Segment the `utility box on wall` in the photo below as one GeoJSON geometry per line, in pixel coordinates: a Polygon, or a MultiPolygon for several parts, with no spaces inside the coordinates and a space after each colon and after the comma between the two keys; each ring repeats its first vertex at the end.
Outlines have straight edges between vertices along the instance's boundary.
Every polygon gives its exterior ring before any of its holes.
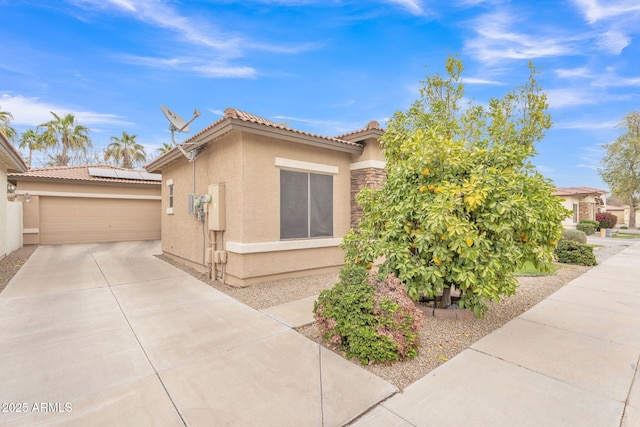
{"type": "Polygon", "coordinates": [[[226,215],[225,211],[226,207],[225,200],[225,184],[210,184],[208,190],[209,194],[213,197],[209,205],[208,220],[208,229],[215,231],[224,231],[226,227],[226,215]]]}

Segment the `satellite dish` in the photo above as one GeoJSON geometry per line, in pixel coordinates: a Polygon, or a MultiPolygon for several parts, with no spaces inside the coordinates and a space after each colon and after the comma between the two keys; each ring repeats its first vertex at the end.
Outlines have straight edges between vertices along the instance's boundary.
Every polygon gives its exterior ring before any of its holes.
{"type": "Polygon", "coordinates": [[[160,107],[163,113],[170,123],[170,129],[174,131],[183,132],[190,132],[189,124],[196,118],[200,115],[199,111],[196,109],[194,112],[194,116],[188,123],[177,114],[162,104],[160,107]]]}
{"type": "Polygon", "coordinates": [[[179,144],[175,141],[174,132],[189,132],[190,128],[189,126],[194,120],[200,116],[200,112],[196,109],[194,111],[194,116],[188,121],[186,121],[177,114],[162,104],[160,107],[163,113],[170,123],[169,129],[171,132],[172,141],[189,160],[191,162],[203,151],[203,147],[194,149],[187,152],[183,147],[184,144],[179,144]]]}

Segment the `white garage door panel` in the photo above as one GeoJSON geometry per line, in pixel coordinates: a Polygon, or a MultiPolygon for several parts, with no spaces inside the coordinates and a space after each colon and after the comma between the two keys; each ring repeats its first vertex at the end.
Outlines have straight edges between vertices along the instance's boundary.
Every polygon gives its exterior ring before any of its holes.
{"type": "Polygon", "coordinates": [[[139,200],[55,197],[46,197],[40,196],[40,244],[77,243],[104,242],[134,240],[153,240],[160,239],[160,224],[161,206],[159,200],[139,200]]]}

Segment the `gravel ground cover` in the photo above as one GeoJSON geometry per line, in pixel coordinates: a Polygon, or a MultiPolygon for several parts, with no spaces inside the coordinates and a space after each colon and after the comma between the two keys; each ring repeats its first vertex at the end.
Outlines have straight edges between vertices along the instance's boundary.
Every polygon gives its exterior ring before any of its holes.
{"type": "MultiPolygon", "coordinates": [[[[519,315],[592,267],[569,265],[564,265],[552,276],[518,277],[519,284],[516,294],[497,303],[491,303],[484,319],[463,320],[451,320],[427,317],[420,335],[421,347],[419,356],[411,360],[386,365],[374,364],[364,366],[365,369],[403,389],[467,348],[475,342],[519,315]]],[[[321,290],[331,288],[338,280],[338,274],[326,274],[295,279],[288,279],[268,282],[244,288],[235,288],[209,279],[195,270],[185,267],[166,257],[158,256],[162,259],[188,272],[213,287],[257,309],[262,309],[319,294],[321,290]]],[[[635,242],[625,242],[624,246],[618,244],[611,246],[599,245],[594,249],[599,264],[635,242]]],[[[316,342],[325,345],[315,324],[298,328],[299,333],[316,342]]],[[[331,349],[341,354],[338,349],[331,349]]],[[[357,365],[359,361],[351,361],[357,365]]]]}
{"type": "MultiPolygon", "coordinates": [[[[413,359],[388,365],[371,364],[363,367],[403,389],[462,351],[484,336],[508,322],[592,267],[564,265],[557,273],[550,276],[518,277],[519,284],[516,294],[497,303],[491,303],[485,319],[461,320],[451,320],[427,317],[420,334],[421,342],[420,355],[413,359]]],[[[235,288],[207,278],[204,274],[176,262],[164,256],[157,257],[187,272],[207,284],[256,309],[263,309],[288,302],[319,294],[321,290],[331,288],[338,280],[338,274],[325,274],[295,279],[288,279],[269,282],[243,288],[235,288]]],[[[12,253],[0,260],[0,292],[17,272],[36,249],[35,246],[27,246],[12,253]]],[[[595,251],[598,264],[636,242],[626,241],[622,244],[596,246],[595,251]]],[[[316,327],[312,324],[298,329],[299,332],[315,342],[323,343],[316,327]]]]}
{"type": "Polygon", "coordinates": [[[22,266],[29,258],[38,246],[33,245],[29,245],[16,250],[0,260],[0,292],[2,292],[11,279],[19,270],[22,266]]]}

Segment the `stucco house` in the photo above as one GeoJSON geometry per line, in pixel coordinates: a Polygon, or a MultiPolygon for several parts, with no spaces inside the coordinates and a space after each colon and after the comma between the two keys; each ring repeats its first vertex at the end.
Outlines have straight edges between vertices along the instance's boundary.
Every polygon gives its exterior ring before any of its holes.
{"type": "Polygon", "coordinates": [[[23,202],[24,212],[24,244],[53,244],[106,242],[136,240],[160,240],[161,176],[143,171],[136,171],[105,165],[85,165],[42,168],[36,168],[18,173],[10,173],[9,178],[16,186],[16,197],[23,202]]]}
{"type": "Polygon", "coordinates": [[[20,209],[18,202],[8,201],[7,192],[8,179],[7,178],[8,172],[25,172],[27,167],[19,153],[6,137],[2,131],[0,131],[0,259],[4,257],[12,251],[22,246],[20,235],[21,230],[20,209]]]}
{"type": "Polygon", "coordinates": [[[573,211],[573,215],[565,219],[562,224],[566,228],[575,228],[578,223],[583,220],[596,220],[596,212],[604,212],[606,209],[606,198],[604,197],[607,192],[603,190],[586,187],[566,187],[564,188],[556,188],[553,194],[562,199],[562,205],[566,208],[573,211]]]}
{"type": "MultiPolygon", "coordinates": [[[[618,219],[616,226],[629,226],[630,211],[631,211],[630,205],[624,205],[620,206],[612,205],[606,205],[606,211],[615,215],[618,219]]],[[[636,209],[636,222],[640,221],[640,209],[636,209]]]]}
{"type": "Polygon", "coordinates": [[[245,286],[264,281],[335,271],[344,263],[344,254],[338,246],[359,215],[353,197],[365,186],[375,186],[384,180],[384,157],[378,141],[383,132],[377,122],[371,122],[363,129],[336,137],[332,137],[303,132],[239,110],[228,108],[223,117],[183,142],[180,149],[175,148],[145,166],[146,171],[162,174],[162,252],[234,286],[245,286]]]}

